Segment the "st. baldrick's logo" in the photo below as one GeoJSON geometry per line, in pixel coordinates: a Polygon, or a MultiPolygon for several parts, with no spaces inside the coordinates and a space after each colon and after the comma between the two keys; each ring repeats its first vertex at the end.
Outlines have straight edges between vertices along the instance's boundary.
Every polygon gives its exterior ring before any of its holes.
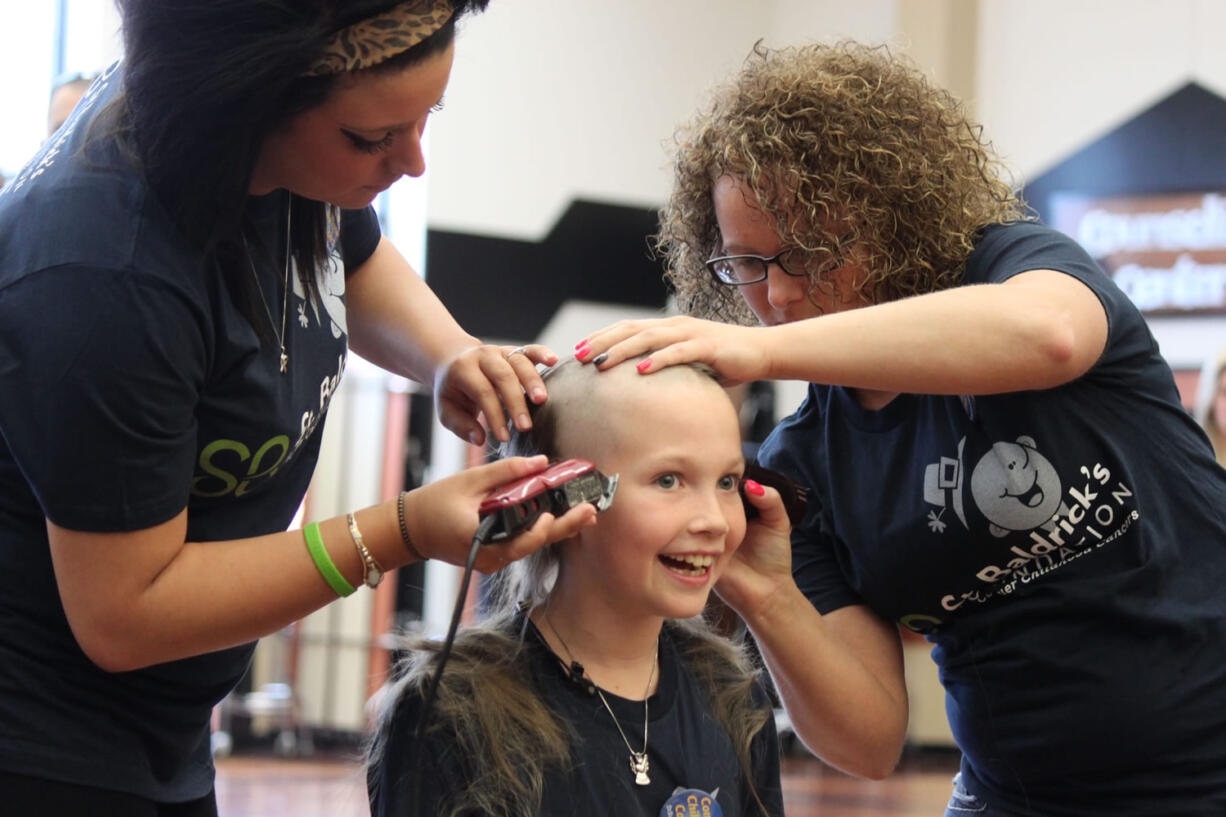
{"type": "MultiPolygon", "coordinates": [[[[940,609],[949,614],[970,602],[983,603],[996,596],[1010,594],[1021,584],[1026,584],[1110,542],[1127,531],[1140,516],[1130,501],[1133,491],[1120,480],[1111,485],[1112,470],[1100,462],[1078,468],[1078,475],[1065,487],[1053,464],[1040,452],[1033,438],[1020,435],[1014,442],[997,442],[978,461],[970,477],[970,492],[993,537],[1003,538],[1019,532],[1028,535],[976,571],[969,589],[940,596],[940,609]]],[[[928,482],[934,482],[934,468],[941,467],[939,488],[960,490],[962,440],[959,445],[959,461],[951,464],[944,457],[940,466],[930,467],[928,482]]],[[[941,616],[913,614],[900,617],[901,624],[919,632],[929,632],[944,622],[941,616]]],[[[929,502],[944,507],[949,490],[936,492],[927,484],[924,492],[929,502]]],[[[967,525],[960,503],[954,505],[959,521],[967,525]]],[[[930,518],[929,527],[939,534],[945,526],[934,526],[930,518]]]]}

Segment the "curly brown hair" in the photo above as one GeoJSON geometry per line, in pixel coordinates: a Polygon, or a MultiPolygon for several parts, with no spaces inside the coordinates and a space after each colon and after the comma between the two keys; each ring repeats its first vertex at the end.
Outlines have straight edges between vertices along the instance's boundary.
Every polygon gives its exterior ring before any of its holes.
{"type": "MultiPolygon", "coordinates": [[[[674,190],[662,212],[655,246],[667,262],[667,276],[683,312],[748,326],[757,322],[735,288],[715,283],[703,263],[719,251],[720,237],[711,196],[716,179],[727,174],[744,181],[763,211],[776,215],[778,233],[788,244],[813,251],[851,245],[864,275],[854,283],[856,293],[873,304],[959,285],[977,231],[985,225],[1030,219],[1026,206],[1001,175],[1007,175],[978,124],[969,119],[961,103],[948,92],[932,85],[916,67],[881,47],[847,41],[773,50],[757,43],[742,70],[732,80],[716,88],[709,108],[678,130],[674,190]]],[[[814,277],[813,287],[830,287],[814,277]]]]}

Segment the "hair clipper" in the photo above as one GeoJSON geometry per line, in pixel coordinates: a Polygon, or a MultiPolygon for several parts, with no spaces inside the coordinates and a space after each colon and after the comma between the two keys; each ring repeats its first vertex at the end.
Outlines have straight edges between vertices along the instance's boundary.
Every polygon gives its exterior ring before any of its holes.
{"type": "MultiPolygon", "coordinates": [[[[781,496],[790,522],[793,527],[799,524],[803,520],[808,506],[809,490],[781,474],[766,468],[751,460],[746,463],[744,478],[776,489],[781,496]]],[[[759,516],[759,510],[742,494],[742,498],[747,519],[753,519],[759,516]]]]}
{"type": "Polygon", "coordinates": [[[494,543],[508,540],[531,526],[542,513],[549,512],[557,517],[585,502],[593,504],[599,512],[606,510],[612,503],[618,482],[618,475],[605,476],[588,460],[573,458],[553,463],[543,471],[522,478],[497,489],[479,507],[483,528],[489,523],[488,533],[482,538],[483,543],[494,543]]]}

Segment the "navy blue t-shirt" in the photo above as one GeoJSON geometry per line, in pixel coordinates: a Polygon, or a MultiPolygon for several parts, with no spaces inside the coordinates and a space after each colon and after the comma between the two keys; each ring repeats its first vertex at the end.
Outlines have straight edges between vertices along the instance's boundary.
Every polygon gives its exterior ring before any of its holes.
{"type": "MultiPolygon", "coordinates": [[[[986,227],[966,265],[965,285],[1002,282],[1025,270],[1054,269],[1072,275],[1095,291],[1108,314],[1109,334],[1105,352],[1087,374],[1055,389],[963,397],[901,394],[879,411],[865,410],[845,388],[811,384],[806,401],[771,434],[758,455],[764,465],[791,475],[814,492],[807,520],[793,532],[794,575],[820,613],[860,603],[932,640],[969,791],[1024,816],[1226,814],[1226,472],[1218,466],[1206,437],[1180,403],[1173,377],[1138,310],[1072,240],[1037,223],[986,227]]],[[[976,339],[949,335],[949,346],[970,348],[976,339]]]]}
{"type": "MultiPolygon", "coordinates": [[[[628,739],[636,750],[642,745],[645,703],[603,693],[627,738],[623,737],[600,699],[571,678],[531,624],[520,657],[528,682],[566,728],[571,740],[571,763],[564,769],[547,769],[537,816],[566,817],[573,815],[616,815],[620,817],[657,817],[678,789],[709,793],[725,816],[757,817],[763,813],[748,786],[730,737],[714,715],[708,696],[682,656],[683,633],[673,633],[667,624],[660,637],[658,690],[647,700],[649,720],[647,747],[650,785],[637,786],[629,764],[628,739]]],[[[482,771],[461,752],[454,730],[439,713],[456,709],[440,697],[431,714],[436,729],[426,737],[426,746],[416,747],[417,729],[423,703],[420,696],[408,690],[394,704],[394,715],[382,726],[385,743],[382,761],[368,774],[374,817],[412,817],[412,783],[417,780],[419,787],[418,815],[448,815],[458,793],[478,779],[482,771]],[[415,777],[412,763],[422,763],[415,777]]],[[[754,789],[770,817],[783,817],[778,738],[772,716],[752,738],[750,761],[754,789]]],[[[771,705],[761,684],[754,684],[754,700],[765,710],[771,705]]],[[[462,641],[456,645],[457,655],[466,650],[462,641]]],[[[489,694],[477,687],[473,695],[489,694]]]]}
{"type": "MultiPolygon", "coordinates": [[[[345,272],[367,260],[380,236],[371,210],[332,213],[331,256],[319,278],[320,298],[307,299],[294,271],[285,327],[289,371],[280,374],[278,343],[262,340],[238,308],[226,282],[181,235],[124,154],[104,132],[86,143],[87,125],[119,92],[122,72],[114,67],[95,82],[71,119],[0,195],[0,770],[131,792],[168,803],[204,796],[213,779],[208,726],[211,709],[236,683],[247,667],[254,644],[125,673],[107,674],[94,665],[75,643],[61,604],[50,559],[45,518],[74,531],[115,532],[149,528],[188,510],[187,541],[204,542],[256,536],[286,529],[303,497],[317,458],[321,423],[346,364],[345,272]]],[[[287,194],[282,191],[249,203],[264,248],[284,248],[287,194]]],[[[252,252],[252,266],[279,334],[285,276],[279,252],[252,252]]]]}

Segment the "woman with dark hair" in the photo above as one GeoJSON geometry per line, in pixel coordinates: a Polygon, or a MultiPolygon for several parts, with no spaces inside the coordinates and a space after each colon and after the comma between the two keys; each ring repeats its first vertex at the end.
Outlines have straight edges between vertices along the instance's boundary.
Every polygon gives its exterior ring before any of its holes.
{"type": "Polygon", "coordinates": [[[442,681],[435,713],[423,713],[424,686],[438,664],[439,644],[418,641],[384,699],[367,775],[375,817],[476,817],[569,817],[576,814],[638,815],[709,814],[782,817],[778,746],[769,698],[744,647],[717,635],[701,616],[712,588],[744,537],[786,538],[788,521],[776,492],[751,481],[743,483],[762,519],[747,527],[740,491],[744,467],[737,413],[706,367],[675,367],[654,383],[640,378],[629,364],[605,374],[568,360],[545,372],[551,398],[536,409],[532,430],[515,433],[507,449],[513,454],[587,458],[617,482],[613,501],[596,526],[537,551],[498,574],[489,618],[460,632],[442,681]],[[416,741],[423,716],[428,730],[421,746],[416,741]]]}
{"type": "Polygon", "coordinates": [[[731,382],[771,378],[809,381],[808,399],[765,440],[758,459],[811,489],[808,516],[792,533],[792,553],[743,546],[717,589],[753,630],[800,737],[825,760],[854,774],[881,778],[895,767],[906,733],[908,707],[898,627],[922,633],[933,643],[952,730],[964,757],[947,815],[1221,815],[1226,811],[1226,474],[1180,399],[1170,370],[1136,307],[1071,239],[1027,219],[987,142],[957,100],[885,50],[846,43],[771,50],[760,47],[679,140],[674,194],[663,212],[660,240],[680,304],[694,316],[614,325],[579,344],[576,355],[604,367],[646,353],[645,374],[686,361],[705,361],[731,382]]]}
{"type": "MultiPolygon", "coordinates": [[[[498,485],[545,467],[545,459],[513,459],[461,473],[372,507],[286,533],[316,464],[322,421],[351,349],[392,371],[432,385],[442,423],[466,439],[483,442],[479,414],[505,438],[507,415],[528,426],[527,401],[545,399],[535,363],[556,360],[543,346],[511,350],[481,343],[464,331],[380,232],[370,201],[398,178],[424,172],[421,135],[449,80],[456,21],[485,0],[353,0],[338,2],[214,0],[122,1],[126,57],[96,80],[70,119],[0,196],[0,791],[6,810],[24,814],[215,815],[209,712],[243,675],[256,640],[405,563],[432,557],[463,564],[485,494],[498,485]]],[[[547,516],[517,539],[480,555],[477,568],[491,571],[593,521],[587,506],[558,519],[547,516]]]]}

